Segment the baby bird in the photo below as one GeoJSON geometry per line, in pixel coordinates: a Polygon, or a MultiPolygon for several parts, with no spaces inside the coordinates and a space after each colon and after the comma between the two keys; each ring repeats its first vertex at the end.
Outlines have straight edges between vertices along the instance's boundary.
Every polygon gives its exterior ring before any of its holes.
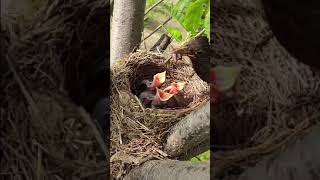
{"type": "Polygon", "coordinates": [[[157,87],[156,88],[156,94],[153,99],[151,103],[151,106],[154,108],[159,107],[157,108],[164,107],[165,107],[167,103],[168,100],[174,96],[174,94],[172,94],[168,93],[163,90],[162,90],[157,87]]]}
{"type": "Polygon", "coordinates": [[[161,88],[165,82],[165,79],[166,71],[164,71],[153,76],[153,81],[151,82],[148,80],[144,80],[140,83],[144,86],[144,91],[139,94],[139,98],[142,103],[145,107],[160,108],[173,108],[177,106],[176,98],[171,98],[176,95],[184,88],[185,84],[185,82],[172,82],[169,86],[162,90],[161,88]]]}
{"type": "Polygon", "coordinates": [[[154,94],[151,90],[146,90],[142,92],[139,96],[139,98],[142,104],[147,107],[150,107],[151,103],[153,100],[155,95],[154,94]]]}
{"type": "Polygon", "coordinates": [[[151,102],[154,100],[156,95],[154,91],[157,89],[155,88],[161,87],[165,80],[166,71],[162,72],[157,74],[153,76],[153,80],[152,82],[148,80],[143,80],[141,83],[142,86],[145,86],[143,87],[144,91],[139,94],[139,98],[144,106],[149,107],[151,106],[151,102]]]}
{"type": "Polygon", "coordinates": [[[213,68],[211,68],[210,79],[210,101],[213,105],[217,104],[223,100],[224,99],[228,98],[229,94],[233,94],[232,91],[235,84],[240,74],[241,68],[240,66],[217,66],[213,68]]]}

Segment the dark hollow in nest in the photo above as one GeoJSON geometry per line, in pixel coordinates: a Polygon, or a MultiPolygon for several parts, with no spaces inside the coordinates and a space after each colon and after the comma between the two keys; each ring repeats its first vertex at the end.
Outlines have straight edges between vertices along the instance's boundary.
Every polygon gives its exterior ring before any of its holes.
{"type": "Polygon", "coordinates": [[[133,94],[139,97],[140,93],[143,92],[144,88],[141,84],[142,80],[148,80],[152,81],[154,75],[161,72],[166,71],[166,80],[164,84],[161,88],[162,89],[168,86],[173,82],[187,82],[186,87],[180,92],[168,101],[167,106],[161,108],[166,109],[183,109],[188,107],[194,100],[194,92],[191,92],[190,88],[192,88],[192,84],[195,86],[201,86],[196,81],[203,81],[201,80],[190,81],[194,73],[191,73],[185,69],[188,65],[183,63],[172,66],[168,66],[154,62],[144,62],[146,63],[139,64],[134,68],[132,68],[133,72],[132,71],[132,76],[129,77],[130,84],[130,88],[133,94]],[[178,72],[180,68],[183,71],[178,72]]]}
{"type": "Polygon", "coordinates": [[[166,69],[164,66],[159,65],[155,63],[150,62],[143,65],[141,65],[135,70],[137,75],[138,76],[130,77],[130,84],[132,91],[132,93],[138,96],[143,90],[143,86],[142,88],[140,84],[143,79],[152,80],[154,74],[162,72],[167,70],[166,69]]]}
{"type": "Polygon", "coordinates": [[[213,130],[214,134],[211,139],[213,147],[213,151],[228,150],[232,150],[245,148],[249,147],[253,145],[252,139],[254,135],[267,125],[265,120],[266,118],[264,111],[258,110],[253,114],[242,113],[236,112],[240,109],[234,103],[236,102],[226,102],[221,104],[217,107],[211,109],[211,116],[213,124],[213,130]],[[226,112],[224,113],[218,113],[220,112],[226,112]],[[215,109],[215,111],[212,110],[215,109]]]}

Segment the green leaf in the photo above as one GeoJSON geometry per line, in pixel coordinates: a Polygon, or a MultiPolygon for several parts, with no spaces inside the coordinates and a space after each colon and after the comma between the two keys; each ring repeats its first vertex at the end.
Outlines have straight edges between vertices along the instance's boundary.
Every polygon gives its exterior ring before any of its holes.
{"type": "Polygon", "coordinates": [[[210,159],[210,151],[211,150],[207,151],[197,156],[192,158],[191,161],[192,162],[203,162],[211,160],[210,159]]]}
{"type": "Polygon", "coordinates": [[[209,0],[197,0],[189,5],[186,11],[185,18],[183,22],[183,26],[185,27],[187,31],[191,32],[192,35],[195,35],[203,24],[204,24],[204,19],[202,18],[205,11],[208,7],[209,3],[209,0]]]}
{"type": "Polygon", "coordinates": [[[207,37],[209,40],[210,42],[210,5],[209,7],[209,11],[207,11],[205,18],[204,26],[205,28],[205,33],[207,37]]]}
{"type": "Polygon", "coordinates": [[[176,28],[166,27],[168,28],[164,28],[171,36],[172,37],[178,42],[181,42],[182,40],[182,33],[178,30],[176,28]]]}
{"type": "Polygon", "coordinates": [[[198,35],[200,31],[208,32],[207,36],[210,36],[210,13],[209,15],[210,7],[210,1],[208,0],[178,0],[175,4],[168,2],[166,4],[170,9],[170,14],[187,32],[187,36],[183,38],[180,36],[181,32],[177,32],[174,30],[167,30],[171,35],[174,38],[179,42],[183,44],[194,38],[198,35]],[[205,18],[208,16],[208,19],[205,18]]]}
{"type": "Polygon", "coordinates": [[[146,8],[148,8],[152,6],[152,5],[156,3],[156,0],[147,0],[146,4],[146,8]]]}
{"type": "Polygon", "coordinates": [[[192,3],[196,1],[194,0],[180,0],[175,4],[174,5],[171,11],[171,16],[178,22],[183,26],[184,20],[185,22],[185,17],[187,9],[191,4],[192,3]]]}

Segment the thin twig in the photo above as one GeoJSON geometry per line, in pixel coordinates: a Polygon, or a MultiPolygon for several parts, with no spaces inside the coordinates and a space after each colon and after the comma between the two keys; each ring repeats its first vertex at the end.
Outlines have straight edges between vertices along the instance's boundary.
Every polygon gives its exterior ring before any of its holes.
{"type": "Polygon", "coordinates": [[[156,32],[163,26],[169,22],[172,18],[173,17],[169,17],[168,19],[161,24],[152,32],[146,37],[142,40],[144,41],[154,34],[156,32]]]}
{"type": "Polygon", "coordinates": [[[14,78],[17,82],[23,94],[30,105],[36,116],[39,117],[40,112],[34,100],[31,95],[28,91],[26,87],[22,81],[17,71],[16,71],[14,66],[13,63],[8,55],[6,55],[6,59],[8,63],[8,65],[13,74],[14,78]]]}
{"type": "Polygon", "coordinates": [[[136,100],[144,113],[145,111],[145,110],[138,97],[136,95],[134,96],[136,100]]]}
{"type": "Polygon", "coordinates": [[[205,32],[205,29],[203,29],[194,37],[197,37],[201,35],[205,32]]]}
{"type": "Polygon", "coordinates": [[[121,99],[122,97],[122,96],[120,92],[113,79],[111,78],[113,84],[116,90],[120,97],[121,99]]]}
{"type": "Polygon", "coordinates": [[[108,154],[107,146],[100,133],[90,116],[84,109],[83,107],[79,107],[78,110],[78,111],[88,125],[92,128],[94,135],[98,142],[102,150],[106,157],[107,155],[108,157],[109,152],[108,154]]]}
{"type": "MultiPolygon", "coordinates": [[[[145,50],[147,50],[146,42],[144,40],[143,42],[145,50]]],[[[144,39],[145,32],[142,32],[142,38],[144,39]]]]}
{"type": "Polygon", "coordinates": [[[145,12],[144,16],[145,16],[153,9],[165,0],[161,0],[159,1],[153,5],[145,12]]]}
{"type": "Polygon", "coordinates": [[[37,174],[36,172],[37,176],[36,174],[37,180],[43,179],[41,178],[42,172],[41,174],[42,170],[42,153],[41,148],[38,147],[37,156],[37,165],[36,170],[37,174]]]}
{"type": "Polygon", "coordinates": [[[168,45],[171,43],[171,39],[168,35],[164,33],[160,38],[152,47],[150,50],[151,51],[156,51],[160,53],[162,53],[166,48],[167,50],[168,45]]]}

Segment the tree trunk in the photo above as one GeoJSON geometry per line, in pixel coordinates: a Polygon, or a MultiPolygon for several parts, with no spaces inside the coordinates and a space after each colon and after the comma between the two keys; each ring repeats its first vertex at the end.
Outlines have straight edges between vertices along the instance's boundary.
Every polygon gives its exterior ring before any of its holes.
{"type": "Polygon", "coordinates": [[[318,125],[312,129],[312,131],[301,140],[294,143],[287,147],[285,151],[280,153],[276,155],[271,156],[261,162],[255,167],[249,169],[240,176],[239,180],[253,180],[257,179],[262,180],[270,180],[268,179],[277,180],[320,180],[320,145],[319,141],[320,133],[320,125],[318,125]]]}
{"type": "Polygon", "coordinates": [[[143,179],[162,180],[210,180],[210,163],[194,163],[182,161],[164,160],[152,160],[154,161],[149,161],[145,163],[137,168],[131,170],[129,174],[125,176],[124,180],[139,180],[143,179]]]}
{"type": "Polygon", "coordinates": [[[144,17],[144,13],[146,2],[146,0],[118,0],[114,2],[114,6],[113,11],[111,33],[111,56],[110,61],[111,65],[118,60],[122,58],[134,50],[134,48],[138,47],[141,41],[141,37],[143,29],[144,17]]]}
{"type": "Polygon", "coordinates": [[[209,101],[197,110],[193,112],[188,115],[182,120],[174,126],[167,140],[167,143],[165,147],[166,152],[171,156],[174,157],[181,155],[184,153],[193,154],[192,150],[200,152],[204,152],[205,150],[209,150],[210,132],[210,103],[209,101]],[[197,146],[201,143],[207,144],[207,146],[197,146]],[[196,146],[203,148],[203,149],[199,150],[196,146]],[[207,141],[208,143],[203,142],[207,141]]]}

